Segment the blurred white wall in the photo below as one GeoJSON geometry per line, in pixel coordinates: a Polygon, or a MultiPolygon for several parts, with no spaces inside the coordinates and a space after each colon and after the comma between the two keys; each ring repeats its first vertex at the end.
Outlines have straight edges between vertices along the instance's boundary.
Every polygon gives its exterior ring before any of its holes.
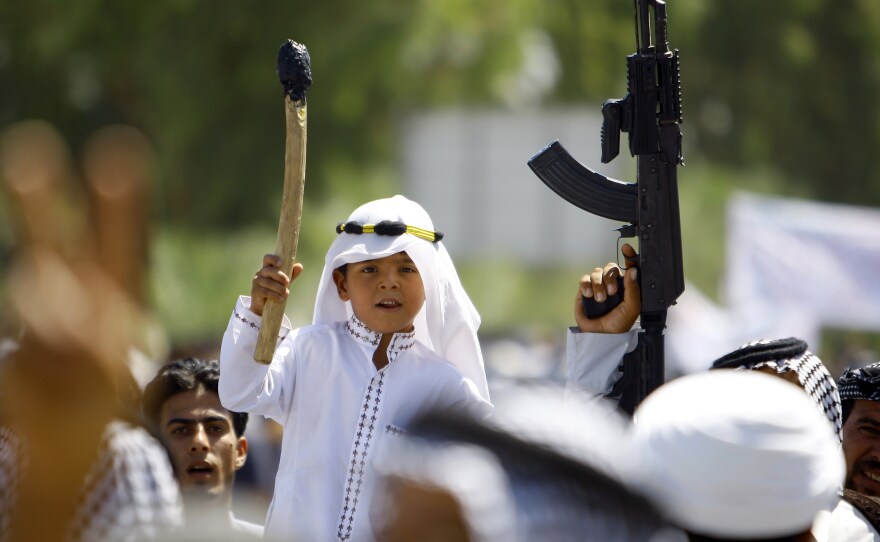
{"type": "MultiPolygon", "coordinates": [[[[411,115],[402,124],[403,164],[407,194],[426,208],[438,229],[446,234],[444,241],[457,262],[495,256],[535,264],[543,263],[584,265],[614,259],[616,254],[617,223],[592,215],[569,204],[544,185],[527,166],[527,160],[556,138],[582,163],[601,173],[625,182],[634,182],[635,161],[622,149],[622,155],[606,166],[600,163],[600,108],[589,108],[519,111],[471,110],[444,110],[411,115]]],[[[621,148],[626,149],[626,134],[622,135],[621,148]]]]}

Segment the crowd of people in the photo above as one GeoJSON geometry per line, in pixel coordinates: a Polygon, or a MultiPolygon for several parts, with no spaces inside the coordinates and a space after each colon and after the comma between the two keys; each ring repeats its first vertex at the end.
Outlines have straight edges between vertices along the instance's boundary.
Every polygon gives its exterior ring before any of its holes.
{"type": "MultiPolygon", "coordinates": [[[[277,256],[267,255],[254,275],[250,295],[237,299],[216,359],[167,359],[142,389],[128,369],[133,350],[127,327],[139,314],[130,294],[113,295],[114,271],[93,252],[72,252],[41,230],[41,220],[22,220],[27,241],[12,287],[26,292],[13,297],[23,332],[4,343],[0,357],[0,540],[138,541],[142,540],[453,541],[704,541],[729,540],[834,542],[880,540],[880,364],[848,369],[837,382],[804,342],[794,338],[755,341],[713,362],[711,370],[674,379],[651,393],[630,418],[616,408],[615,388],[623,357],[637,341],[640,306],[636,250],[625,244],[626,269],[610,263],[580,278],[567,346],[567,387],[520,386],[490,391],[477,334],[480,320],[433,222],[420,204],[398,195],[362,204],[336,226],[337,236],[327,252],[311,324],[296,329],[284,319],[270,364],[252,358],[267,301],[294,299],[301,263],[287,271],[277,256]],[[233,512],[236,474],[248,463],[248,416],[271,418],[284,429],[272,496],[265,522],[244,521],[233,512]],[[623,284],[623,302],[602,317],[586,318],[580,299],[613,296],[623,284]]],[[[37,196],[58,173],[44,168],[62,156],[46,127],[30,126],[23,133],[32,146],[7,143],[0,155],[0,174],[26,210],[34,212],[47,201],[37,196]],[[34,149],[57,159],[26,168],[34,149]]],[[[142,166],[143,152],[121,156],[142,166]]]]}

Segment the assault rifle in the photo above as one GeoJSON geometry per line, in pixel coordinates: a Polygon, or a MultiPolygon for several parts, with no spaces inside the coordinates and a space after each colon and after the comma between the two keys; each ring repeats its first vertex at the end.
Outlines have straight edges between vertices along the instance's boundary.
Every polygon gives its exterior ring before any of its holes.
{"type": "MultiPolygon", "coordinates": [[[[634,0],[636,35],[636,52],[626,57],[628,94],[622,99],[607,100],[602,106],[601,161],[606,164],[618,155],[621,131],[628,132],[630,152],[637,160],[637,183],[625,183],[611,179],[586,167],[573,158],[558,141],[553,142],[529,160],[528,165],[543,182],[565,200],[590,213],[625,223],[619,230],[621,238],[639,238],[638,266],[641,296],[640,332],[637,349],[624,357],[622,378],[611,393],[620,397],[620,407],[631,414],[640,401],[664,381],[664,331],[668,307],[674,304],[684,289],[677,181],[677,166],[684,164],[682,155],[680,75],[678,51],[668,49],[666,6],[662,0],[634,0]]],[[[593,300],[583,299],[587,317],[597,317],[614,308],[608,301],[597,311],[593,300]]]]}

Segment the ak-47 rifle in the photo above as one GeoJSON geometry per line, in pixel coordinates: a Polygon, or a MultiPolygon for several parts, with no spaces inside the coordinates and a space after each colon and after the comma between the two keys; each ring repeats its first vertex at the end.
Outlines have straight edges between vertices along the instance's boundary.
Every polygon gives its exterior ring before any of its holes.
{"type": "MultiPolygon", "coordinates": [[[[622,378],[611,394],[620,395],[620,407],[631,414],[642,399],[664,381],[664,331],[668,307],[674,304],[684,289],[676,166],[683,165],[680,125],[682,121],[678,51],[668,49],[666,6],[662,0],[634,0],[636,35],[636,53],[627,56],[628,93],[623,99],[606,101],[602,106],[601,161],[607,164],[619,153],[620,131],[629,132],[630,153],[637,158],[637,183],[625,183],[608,178],[582,165],[569,154],[558,141],[553,142],[529,160],[529,166],[543,182],[565,200],[595,215],[627,223],[618,230],[621,237],[639,239],[638,265],[641,290],[641,329],[637,348],[624,358],[622,378]]],[[[595,314],[592,300],[583,299],[586,315],[595,314]]]]}

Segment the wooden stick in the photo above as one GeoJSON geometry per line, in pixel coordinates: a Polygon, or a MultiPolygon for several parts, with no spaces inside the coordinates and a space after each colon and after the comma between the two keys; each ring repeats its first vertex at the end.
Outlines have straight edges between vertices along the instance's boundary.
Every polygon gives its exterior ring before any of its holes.
{"type": "MultiPolygon", "coordinates": [[[[283,197],[275,252],[282,260],[282,271],[291,278],[297,248],[300,228],[305,176],[307,131],[307,113],[305,91],[311,83],[311,76],[309,55],[304,46],[288,39],[279,52],[277,71],[285,91],[286,129],[286,138],[283,197]]],[[[254,355],[255,360],[262,363],[270,363],[273,357],[286,302],[267,299],[264,306],[261,327],[254,355]]]]}

